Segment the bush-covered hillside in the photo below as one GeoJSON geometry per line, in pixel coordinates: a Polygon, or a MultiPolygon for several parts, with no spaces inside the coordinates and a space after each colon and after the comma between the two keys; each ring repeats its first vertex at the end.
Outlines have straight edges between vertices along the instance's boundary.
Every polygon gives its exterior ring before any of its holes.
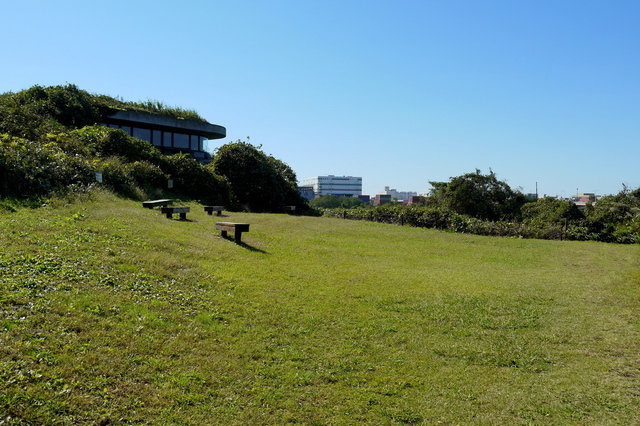
{"type": "Polygon", "coordinates": [[[122,109],[139,110],[181,118],[203,120],[195,112],[178,108],[170,108],[157,101],[127,102],[104,95],[93,95],[73,85],[46,87],[37,86],[15,93],[0,94],[0,197],[34,199],[86,188],[96,184],[96,173],[101,173],[106,187],[123,196],[135,199],[153,198],[170,195],[175,198],[186,197],[203,203],[224,205],[231,209],[259,211],[283,211],[284,205],[297,205],[297,211],[306,211],[306,201],[297,195],[295,175],[289,166],[246,143],[236,142],[221,150],[215,162],[222,166],[216,170],[214,163],[204,166],[181,154],[165,156],[149,143],[129,136],[122,132],[99,125],[102,118],[122,109]],[[256,198],[255,194],[234,190],[246,185],[245,178],[259,169],[260,182],[259,189],[262,198],[256,198]],[[229,155],[240,146],[254,161],[247,163],[229,155]],[[170,178],[173,182],[172,194],[167,194],[167,183],[170,178]]]}

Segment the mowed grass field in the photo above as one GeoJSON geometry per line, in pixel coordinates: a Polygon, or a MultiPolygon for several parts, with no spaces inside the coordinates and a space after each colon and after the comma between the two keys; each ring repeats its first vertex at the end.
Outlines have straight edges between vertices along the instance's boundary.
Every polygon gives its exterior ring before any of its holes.
{"type": "Polygon", "coordinates": [[[223,217],[209,216],[194,202],[186,221],[172,220],[135,202],[97,191],[85,199],[36,209],[0,209],[0,424],[319,425],[474,424],[501,425],[534,424],[640,424],[640,246],[481,237],[339,219],[225,212],[223,217]],[[215,221],[246,222],[252,224],[241,245],[220,237],[215,221]]]}

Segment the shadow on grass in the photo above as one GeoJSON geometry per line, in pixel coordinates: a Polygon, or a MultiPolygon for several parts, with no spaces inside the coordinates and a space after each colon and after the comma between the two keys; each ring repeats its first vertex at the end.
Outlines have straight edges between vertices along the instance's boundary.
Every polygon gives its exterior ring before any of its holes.
{"type": "Polygon", "coordinates": [[[263,250],[257,248],[245,243],[246,242],[236,242],[234,238],[229,236],[223,237],[225,236],[221,236],[219,237],[235,243],[237,245],[251,251],[260,253],[267,254],[267,252],[263,250]]]}
{"type": "Polygon", "coordinates": [[[170,218],[172,219],[167,218],[168,220],[172,220],[178,222],[185,222],[194,223],[198,221],[194,219],[185,218],[187,219],[177,218],[170,218]]]}

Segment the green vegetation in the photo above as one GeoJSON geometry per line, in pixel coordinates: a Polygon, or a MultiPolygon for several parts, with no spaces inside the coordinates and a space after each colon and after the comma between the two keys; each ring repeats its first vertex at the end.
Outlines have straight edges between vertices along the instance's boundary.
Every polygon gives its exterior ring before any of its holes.
{"type": "Polygon", "coordinates": [[[100,126],[86,126],[80,129],[47,134],[44,140],[29,140],[0,134],[0,197],[45,198],[55,194],[82,191],[91,185],[95,185],[96,173],[101,173],[106,187],[126,197],[141,200],[170,194],[165,190],[169,177],[174,181],[173,195],[177,197],[187,197],[207,203],[224,204],[229,198],[229,190],[225,179],[214,172],[210,167],[206,167],[183,155],[164,156],[148,142],[133,138],[120,131],[100,126]]]}
{"type": "Polygon", "coordinates": [[[0,207],[0,233],[3,242],[0,263],[0,423],[12,425],[41,424],[374,424],[637,424],[640,420],[638,353],[640,349],[639,246],[483,237],[374,223],[280,214],[227,213],[222,220],[252,223],[241,245],[220,237],[211,218],[194,202],[188,221],[168,220],[159,213],[99,189],[78,195],[77,201],[51,200],[48,206],[31,210],[5,199],[0,207]]]}
{"type": "Polygon", "coordinates": [[[234,210],[240,210],[256,212],[284,212],[284,206],[292,205],[297,206],[297,212],[305,212],[309,210],[306,201],[298,194],[296,174],[287,164],[261,151],[260,147],[256,147],[246,142],[239,140],[233,143],[228,143],[217,149],[212,165],[214,170],[226,178],[229,183],[232,195],[231,200],[231,205],[234,210]]]}
{"type": "Polygon", "coordinates": [[[158,100],[150,100],[137,102],[125,101],[119,98],[114,98],[106,96],[98,96],[97,101],[110,108],[124,110],[132,110],[146,112],[154,114],[164,115],[180,119],[202,121],[207,122],[204,118],[199,115],[197,111],[180,107],[169,106],[158,100]]]}
{"type": "Polygon", "coordinates": [[[326,195],[314,199],[309,202],[309,205],[314,208],[332,209],[339,208],[345,208],[364,207],[368,205],[356,197],[349,197],[330,195],[326,195]]]}
{"type": "Polygon", "coordinates": [[[586,209],[582,212],[573,202],[548,198],[528,200],[518,191],[513,190],[503,181],[498,181],[494,173],[483,175],[478,171],[452,178],[450,182],[431,182],[434,193],[421,204],[407,206],[391,203],[371,208],[361,206],[325,209],[325,216],[429,228],[479,235],[529,238],[611,242],[628,244],[640,243],[640,188],[633,191],[625,187],[620,193],[602,198],[596,202],[587,204],[586,209]]]}
{"type": "Polygon", "coordinates": [[[523,194],[510,188],[506,182],[498,180],[494,172],[490,171],[489,175],[484,175],[477,168],[474,173],[468,173],[464,175],[451,178],[449,182],[431,182],[433,195],[429,198],[428,204],[445,208],[460,214],[486,221],[513,220],[517,218],[521,207],[525,204],[526,200],[523,194]]]}
{"type": "Polygon", "coordinates": [[[78,128],[99,123],[102,117],[110,115],[119,110],[133,110],[168,116],[180,119],[188,119],[202,121],[206,121],[194,111],[175,107],[170,107],[158,101],[149,100],[144,102],[130,102],[105,95],[97,95],[91,94],[71,84],[61,86],[42,87],[38,85],[16,93],[8,93],[0,94],[0,132],[31,139],[36,139],[51,131],[60,131],[69,127],[78,128]]]}
{"type": "Polygon", "coordinates": [[[225,205],[230,209],[282,212],[285,205],[295,205],[297,213],[309,210],[306,201],[297,194],[295,173],[283,162],[265,154],[257,148],[245,143],[237,142],[221,147],[214,163],[204,166],[182,154],[166,156],[149,143],[129,136],[121,131],[98,125],[103,117],[112,113],[117,109],[137,109],[189,118],[182,110],[169,108],[158,102],[128,103],[101,95],[92,95],[72,85],[48,87],[35,86],[25,91],[0,95],[0,196],[34,200],[63,193],[82,191],[95,184],[97,172],[102,175],[104,186],[122,196],[138,200],[163,197],[197,200],[207,204],[225,205]],[[239,158],[229,155],[238,147],[243,147],[241,154],[247,158],[239,158]],[[253,182],[259,182],[251,193],[243,190],[253,182]],[[174,182],[170,193],[167,189],[169,178],[174,182]],[[254,181],[247,181],[247,177],[258,179],[254,181]]]}

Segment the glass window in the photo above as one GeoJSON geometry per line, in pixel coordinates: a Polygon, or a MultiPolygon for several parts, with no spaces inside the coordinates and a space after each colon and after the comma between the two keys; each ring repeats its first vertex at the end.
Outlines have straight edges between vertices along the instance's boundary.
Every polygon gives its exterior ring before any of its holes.
{"type": "Polygon", "coordinates": [[[208,139],[202,136],[200,136],[199,139],[199,147],[201,151],[208,151],[208,139]]]}
{"type": "Polygon", "coordinates": [[[127,126],[122,126],[121,129],[126,133],[129,135],[131,135],[131,127],[127,126]]]}
{"type": "Polygon", "coordinates": [[[151,130],[149,129],[138,128],[134,127],[133,130],[133,137],[150,142],[151,142],[151,130]]]}
{"type": "Polygon", "coordinates": [[[178,133],[174,133],[174,142],[173,146],[176,148],[181,148],[188,149],[189,147],[189,135],[185,134],[178,133]]]}
{"type": "Polygon", "coordinates": [[[172,133],[170,132],[163,132],[163,146],[167,147],[171,147],[172,145],[172,133]]]}
{"type": "Polygon", "coordinates": [[[158,130],[153,130],[152,133],[152,144],[158,146],[160,146],[162,141],[162,132],[158,130]]]}
{"type": "Polygon", "coordinates": [[[196,135],[190,135],[190,149],[194,151],[200,151],[198,141],[198,136],[196,135]]]}
{"type": "Polygon", "coordinates": [[[119,129],[120,127],[119,125],[115,124],[109,124],[109,127],[115,129],[119,129]]]}

